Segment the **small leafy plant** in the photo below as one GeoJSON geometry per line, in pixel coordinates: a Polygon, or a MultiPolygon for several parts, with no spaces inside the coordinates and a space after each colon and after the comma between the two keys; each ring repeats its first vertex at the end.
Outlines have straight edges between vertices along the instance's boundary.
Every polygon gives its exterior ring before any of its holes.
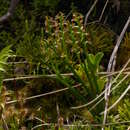
{"type": "Polygon", "coordinates": [[[5,66],[8,65],[6,63],[9,57],[11,56],[12,52],[10,48],[12,47],[10,46],[9,46],[5,47],[5,48],[1,50],[0,55],[0,92],[1,90],[2,84],[2,80],[4,76],[3,75],[4,72],[6,72],[5,66]]]}

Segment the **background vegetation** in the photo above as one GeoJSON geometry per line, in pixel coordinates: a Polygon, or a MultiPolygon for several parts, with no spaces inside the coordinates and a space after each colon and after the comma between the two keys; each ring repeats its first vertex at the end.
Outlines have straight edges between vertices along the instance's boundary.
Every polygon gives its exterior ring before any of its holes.
{"type": "MultiPolygon", "coordinates": [[[[35,129],[40,130],[67,130],[97,130],[102,128],[105,130],[129,130],[130,126],[130,95],[129,91],[130,79],[130,33],[128,27],[117,54],[115,70],[112,72],[107,73],[107,68],[111,54],[112,53],[117,40],[129,16],[130,8],[130,2],[127,0],[120,0],[120,7],[117,12],[117,6],[114,7],[113,1],[109,1],[101,21],[97,22],[106,1],[99,0],[88,19],[87,26],[84,26],[85,15],[93,5],[94,1],[90,0],[75,0],[77,1],[69,0],[35,0],[29,1],[25,0],[19,2],[12,16],[6,21],[0,23],[0,88],[1,92],[0,101],[0,130],[31,130],[35,129]],[[112,75],[111,88],[111,93],[109,101],[109,107],[110,107],[123,96],[122,100],[112,109],[109,112],[107,116],[107,121],[104,127],[102,123],[104,115],[103,113],[105,107],[104,92],[106,84],[110,75],[112,75]]],[[[10,0],[4,1],[0,0],[0,16],[3,16],[8,10],[10,4],[10,0]]]]}

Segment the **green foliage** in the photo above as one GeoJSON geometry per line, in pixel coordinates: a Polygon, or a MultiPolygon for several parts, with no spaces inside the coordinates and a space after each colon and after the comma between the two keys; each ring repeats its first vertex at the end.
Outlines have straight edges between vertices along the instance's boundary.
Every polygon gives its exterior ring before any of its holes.
{"type": "Polygon", "coordinates": [[[112,52],[113,44],[113,39],[115,34],[108,28],[103,26],[99,24],[91,24],[87,26],[87,31],[88,29],[90,41],[88,45],[88,49],[93,53],[101,52],[101,51],[105,54],[110,54],[111,50],[112,52]]]}
{"type": "MultiPolygon", "coordinates": [[[[106,80],[101,78],[97,73],[100,71],[100,63],[103,56],[103,53],[92,54],[88,54],[92,51],[88,50],[88,46],[89,42],[91,42],[89,38],[89,32],[86,31],[83,26],[83,17],[79,14],[77,13],[73,15],[72,22],[64,20],[64,15],[62,14],[56,16],[55,19],[46,17],[46,23],[45,21],[46,31],[47,35],[43,36],[48,38],[45,39],[47,40],[43,40],[43,45],[45,58],[50,60],[46,60],[49,67],[53,71],[57,74],[57,77],[59,81],[70,89],[73,95],[82,102],[87,102],[91,100],[92,98],[96,97],[96,95],[100,93],[104,87],[106,80]],[[66,72],[72,72],[74,76],[70,77],[65,77],[60,75],[61,73],[65,73],[66,72]],[[82,84],[80,85],[82,86],[78,89],[71,87],[78,83],[82,84]]],[[[90,117],[88,114],[88,118],[90,117]]],[[[101,111],[102,109],[98,110],[101,111]]]]}
{"type": "MultiPolygon", "coordinates": [[[[17,47],[17,54],[21,56],[24,56],[29,63],[36,64],[38,69],[41,73],[46,74],[55,73],[57,74],[57,78],[59,82],[66,86],[71,90],[72,94],[73,95],[81,102],[85,102],[85,103],[89,101],[102,91],[103,88],[106,81],[103,79],[97,74],[100,70],[100,63],[103,56],[103,53],[101,52],[94,55],[90,52],[95,52],[88,48],[89,44],[91,41],[88,30],[86,30],[83,26],[83,17],[81,14],[77,13],[73,14],[72,20],[70,21],[65,19],[65,16],[61,13],[54,18],[50,17],[46,17],[45,24],[45,32],[42,27],[41,30],[41,34],[38,36],[33,34],[31,30],[34,26],[33,21],[31,22],[27,20],[25,22],[25,32],[22,39],[17,47]],[[72,77],[68,77],[62,76],[59,74],[64,73],[72,73],[70,72],[74,73],[72,77]],[[78,83],[82,84],[80,85],[82,86],[78,89],[71,87],[78,83]]],[[[37,68],[36,67],[31,69],[32,73],[37,68]]],[[[35,81],[32,86],[37,86],[35,81]]],[[[39,81],[38,84],[40,84],[39,81]]]]}
{"type": "MultiPolygon", "coordinates": [[[[130,56],[130,32],[128,33],[126,33],[126,34],[122,43],[121,42],[121,47],[120,47],[118,55],[119,55],[117,58],[117,67],[118,65],[120,69],[121,65],[122,65],[126,63],[130,56]],[[123,57],[123,58],[122,59],[122,57],[123,57]]],[[[130,66],[129,64],[128,66],[130,66]]]]}
{"type": "Polygon", "coordinates": [[[16,42],[14,38],[12,36],[10,32],[7,32],[3,30],[4,31],[0,32],[0,46],[1,44],[0,49],[1,49],[5,47],[5,46],[12,45],[16,44],[16,42]]]}
{"type": "Polygon", "coordinates": [[[94,95],[96,95],[96,93],[100,93],[104,87],[104,85],[106,81],[98,76],[97,73],[99,72],[100,68],[100,66],[99,65],[101,60],[103,56],[103,53],[98,53],[94,56],[93,54],[88,54],[88,59],[85,60],[84,64],[79,65],[78,69],[77,67],[77,72],[82,78],[82,80],[86,81],[89,87],[89,92],[93,92],[94,95]]]}
{"type": "Polygon", "coordinates": [[[129,121],[130,117],[130,100],[128,99],[126,100],[124,100],[123,106],[119,106],[118,108],[119,116],[120,120],[125,121],[129,121]]]}
{"type": "Polygon", "coordinates": [[[117,130],[124,130],[128,129],[129,125],[130,113],[129,109],[130,111],[130,100],[128,99],[124,99],[116,109],[115,111],[116,113],[115,115],[113,112],[111,116],[109,116],[109,121],[112,122],[113,122],[113,125],[108,127],[108,129],[112,130],[110,129],[117,130]],[[125,122],[125,121],[127,122],[128,120],[128,123],[120,124],[121,123],[115,124],[114,123],[121,122],[125,122]]]}
{"type": "Polygon", "coordinates": [[[7,46],[7,47],[2,50],[1,49],[0,56],[0,71],[5,71],[4,68],[3,68],[6,63],[7,59],[10,55],[9,55],[11,51],[10,50],[10,46],[7,46]]]}
{"type": "Polygon", "coordinates": [[[1,90],[2,82],[3,76],[3,72],[6,72],[5,67],[7,64],[6,64],[8,57],[10,57],[12,52],[10,48],[12,46],[9,46],[5,47],[5,48],[1,50],[0,55],[0,92],[1,90]]]}
{"type": "Polygon", "coordinates": [[[32,3],[36,8],[47,7],[53,8],[58,4],[59,0],[58,1],[56,0],[50,1],[52,0],[47,0],[41,1],[39,0],[35,1],[36,0],[32,1],[32,3]]]}
{"type": "Polygon", "coordinates": [[[42,58],[42,52],[40,38],[39,36],[35,36],[35,35],[36,34],[32,33],[32,29],[35,25],[34,26],[33,20],[29,25],[28,20],[26,20],[25,23],[25,32],[22,39],[21,38],[20,42],[17,46],[17,55],[24,56],[27,60],[27,61],[35,63],[37,63],[41,62],[42,58]]]}
{"type": "Polygon", "coordinates": [[[0,11],[0,16],[4,15],[8,9],[8,8],[10,1],[8,0],[6,1],[0,0],[0,5],[2,5],[4,6],[1,6],[0,11]]]}
{"type": "MultiPolygon", "coordinates": [[[[107,27],[103,25],[97,24],[89,24],[85,29],[83,26],[83,16],[78,13],[73,14],[71,20],[64,16],[64,14],[60,13],[54,17],[45,16],[48,14],[54,15],[57,11],[57,5],[62,1],[58,0],[47,0],[41,1],[39,0],[27,1],[27,7],[25,7],[26,3],[23,2],[19,4],[11,19],[5,25],[0,25],[1,32],[0,33],[0,49],[8,45],[12,45],[14,50],[16,50],[16,55],[24,58],[29,64],[29,68],[30,74],[48,74],[57,73],[57,79],[45,79],[24,81],[27,85],[21,87],[26,87],[27,90],[23,92],[27,96],[44,93],[58,89],[64,87],[68,87],[71,91],[60,94],[55,95],[49,98],[48,97],[41,100],[33,100],[32,103],[28,103],[30,108],[28,109],[38,109],[31,112],[42,119],[44,114],[45,121],[51,118],[54,118],[50,120],[56,121],[57,114],[55,109],[55,102],[59,102],[60,106],[61,106],[60,110],[61,114],[66,118],[66,114],[67,112],[67,117],[71,115],[71,120],[72,124],[77,125],[76,127],[70,127],[69,130],[84,130],[99,129],[91,126],[85,127],[80,126],[85,122],[77,122],[73,121],[73,111],[67,110],[70,104],[74,106],[78,104],[79,105],[88,102],[97,96],[103,89],[106,82],[106,78],[99,76],[101,60],[103,58],[102,62],[108,63],[108,59],[111,52],[114,46],[113,43],[113,38],[115,34],[107,27]],[[61,73],[73,73],[73,76],[62,76],[61,73]],[[79,84],[79,82],[81,86],[77,88],[73,88],[73,86],[79,84]],[[45,19],[45,24],[42,23],[45,19]]],[[[20,129],[26,119],[27,113],[25,106],[22,106],[20,109],[16,107],[7,107],[5,115],[6,121],[9,125],[11,129],[20,129]]],[[[112,119],[108,121],[112,122],[117,122],[116,119],[119,121],[129,120],[130,116],[129,109],[129,100],[125,100],[124,104],[121,103],[116,112],[116,107],[113,111],[112,119]],[[119,114],[116,116],[114,115],[119,114]]],[[[10,49],[11,46],[9,46],[0,51],[0,86],[2,85],[2,81],[5,73],[7,71],[6,67],[8,58],[12,53],[10,49]]],[[[117,63],[119,67],[127,61],[130,55],[129,46],[129,32],[122,43],[118,58],[117,63]]],[[[100,104],[99,107],[96,107],[93,112],[88,110],[91,106],[81,111],[77,109],[78,114],[81,114],[87,121],[92,122],[96,120],[103,120],[96,114],[103,110],[102,104],[100,104]]],[[[129,80],[123,82],[112,94],[110,104],[116,100],[121,94],[129,83],[129,80]]],[[[1,6],[0,11],[0,17],[7,12],[11,0],[3,1],[1,0],[0,3],[1,6]]],[[[127,129],[127,125],[122,125],[118,124],[120,125],[115,125],[106,127],[105,130],[123,130],[127,129]]],[[[93,16],[90,16],[90,19],[96,17],[98,8],[93,11],[93,16]]],[[[78,9],[75,6],[75,1],[72,7],[72,12],[78,9]]],[[[28,124],[28,129],[32,128],[34,124],[32,122],[28,124]]],[[[52,124],[51,129],[55,129],[56,128],[54,124],[52,124]]],[[[17,95],[19,99],[24,98],[23,96],[17,95]]],[[[117,84],[122,78],[121,77],[113,86],[117,84]]],[[[11,99],[16,98],[13,93],[11,99]]],[[[26,65],[24,65],[23,69],[27,70],[26,65]]],[[[23,93],[21,88],[18,93],[23,93]]],[[[22,61],[19,57],[16,57],[16,61],[20,59],[22,61]]],[[[18,86],[16,80],[16,86],[20,87],[18,83],[18,86]]],[[[129,99],[129,94],[125,96],[129,99]]],[[[94,3],[92,0],[90,6],[94,3]]],[[[19,63],[16,67],[20,67],[19,63]]],[[[49,126],[45,128],[49,129],[49,126]]],[[[37,129],[41,130],[41,127],[37,129]]],[[[4,102],[7,100],[5,98],[4,102]]],[[[9,82],[9,86],[11,85],[9,82]]]]}
{"type": "Polygon", "coordinates": [[[56,11],[56,8],[60,0],[52,0],[54,1],[49,0],[45,0],[43,1],[39,0],[35,1],[37,0],[33,0],[29,3],[31,3],[31,6],[33,9],[32,13],[34,13],[36,17],[40,17],[40,18],[45,16],[45,14],[52,13],[50,14],[54,15],[56,11]]]}

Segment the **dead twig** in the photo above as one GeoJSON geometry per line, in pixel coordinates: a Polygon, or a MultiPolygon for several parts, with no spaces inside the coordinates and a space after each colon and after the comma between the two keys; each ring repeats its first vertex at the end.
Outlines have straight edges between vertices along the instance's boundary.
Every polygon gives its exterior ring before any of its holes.
{"type": "Polygon", "coordinates": [[[3,114],[2,113],[1,117],[3,124],[3,129],[5,130],[9,130],[8,126],[6,122],[3,114]]]}
{"type": "MultiPolygon", "coordinates": [[[[100,124],[91,124],[87,123],[89,124],[81,124],[83,125],[77,124],[64,124],[63,126],[68,128],[69,127],[78,127],[76,126],[85,127],[101,127],[104,125],[100,124]]],[[[115,125],[128,124],[130,123],[130,121],[122,121],[122,122],[108,123],[105,124],[105,126],[111,126],[115,125]]],[[[31,130],[33,130],[39,127],[46,126],[55,126],[53,125],[57,123],[42,123],[44,124],[40,124],[32,128],[31,130]]]]}
{"type": "MultiPolygon", "coordinates": [[[[51,74],[49,75],[32,75],[24,76],[13,78],[11,78],[3,79],[3,82],[5,82],[17,80],[31,79],[40,78],[44,78],[42,77],[47,78],[56,78],[57,75],[55,74],[51,74]]],[[[61,76],[73,76],[73,73],[67,73],[65,74],[61,74],[61,76]]],[[[19,74],[19,76],[20,76],[20,75],[19,74]]]]}
{"type": "MultiPolygon", "coordinates": [[[[130,85],[129,85],[122,94],[114,104],[107,109],[107,113],[109,111],[117,105],[127,93],[130,89],[130,85]]],[[[106,111],[102,112],[100,113],[102,114],[106,111]]]]}
{"type": "MultiPolygon", "coordinates": [[[[118,38],[118,39],[113,51],[109,61],[108,66],[107,72],[111,72],[115,65],[114,63],[116,62],[116,58],[117,52],[121,42],[128,27],[130,22],[130,17],[129,17],[120,35],[118,38]]],[[[103,125],[105,125],[107,118],[107,110],[109,101],[110,91],[112,85],[111,84],[112,76],[108,77],[108,82],[106,84],[105,90],[107,90],[105,93],[105,109],[104,114],[103,125]]],[[[104,127],[101,129],[104,130],[104,127]]]]}
{"type": "Polygon", "coordinates": [[[8,20],[13,14],[16,7],[19,1],[20,0],[11,0],[9,9],[8,10],[6,14],[1,17],[0,18],[0,23],[1,23],[8,20]]]}
{"type": "MultiPolygon", "coordinates": [[[[116,86],[113,86],[115,87],[111,89],[110,93],[116,89],[116,87],[117,89],[119,85],[124,81],[126,80],[124,79],[127,79],[130,74],[127,75],[121,80],[120,81],[116,86]]],[[[94,103],[94,107],[93,105],[89,110],[90,111],[94,109],[98,104],[104,100],[104,97],[102,97],[95,105],[94,103]]]]}
{"type": "MultiPolygon", "coordinates": [[[[66,88],[60,89],[50,92],[46,93],[33,96],[25,98],[26,99],[22,99],[23,102],[29,100],[42,97],[54,94],[58,93],[69,90],[69,89],[67,86],[66,88]]],[[[5,105],[19,102],[22,100],[12,100],[14,101],[9,101],[4,104],[7,104],[5,105]]],[[[78,84],[74,86],[71,87],[76,88],[82,86],[80,85],[82,84],[78,84]]]]}
{"type": "Polygon", "coordinates": [[[109,2],[109,0],[106,0],[106,2],[103,9],[99,18],[99,22],[100,22],[102,18],[106,8],[109,2]]]}
{"type": "Polygon", "coordinates": [[[99,0],[95,0],[93,4],[87,13],[85,17],[84,27],[85,26],[86,26],[88,19],[89,16],[93,10],[96,5],[98,1],[99,0]]]}
{"type": "MultiPolygon", "coordinates": [[[[9,78],[3,79],[3,82],[13,81],[16,80],[16,81],[19,80],[31,79],[42,78],[56,78],[57,75],[55,74],[51,74],[49,75],[13,75],[17,78],[9,78]]],[[[99,72],[96,74],[101,75],[105,75],[100,78],[104,78],[115,75],[120,73],[120,71],[116,71],[112,72],[99,72]]],[[[130,67],[127,68],[122,71],[122,74],[126,75],[130,73],[130,71],[129,73],[130,67]]],[[[64,73],[66,74],[61,74],[61,76],[74,76],[74,74],[72,73],[64,73]]]]}

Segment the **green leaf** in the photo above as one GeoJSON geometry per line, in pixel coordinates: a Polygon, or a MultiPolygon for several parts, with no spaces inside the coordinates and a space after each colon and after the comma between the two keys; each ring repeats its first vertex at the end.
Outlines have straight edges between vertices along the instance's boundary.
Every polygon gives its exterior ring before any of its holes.
{"type": "Polygon", "coordinates": [[[0,67],[0,71],[2,72],[6,72],[5,69],[4,69],[0,67]]]}
{"type": "Polygon", "coordinates": [[[92,54],[88,54],[90,61],[94,66],[95,63],[95,56],[92,54]]]}
{"type": "Polygon", "coordinates": [[[98,82],[99,89],[100,93],[103,89],[106,82],[104,79],[98,79],[97,83],[98,82]]]}
{"type": "Polygon", "coordinates": [[[78,92],[80,91],[78,91],[74,88],[73,88],[71,83],[70,83],[62,76],[61,76],[57,65],[52,65],[55,72],[57,76],[57,79],[62,83],[68,87],[75,95],[78,99],[84,101],[82,102],[86,102],[85,98],[78,92]]]}
{"type": "Polygon", "coordinates": [[[102,52],[98,52],[95,57],[95,63],[98,68],[99,66],[100,61],[101,63],[101,59],[102,59],[104,54],[102,52]]]}
{"type": "Polygon", "coordinates": [[[12,52],[10,48],[12,47],[10,46],[8,46],[4,48],[0,53],[0,90],[1,92],[2,84],[3,76],[3,72],[7,71],[4,69],[5,65],[8,65],[6,63],[8,58],[11,54],[12,52]]]}

